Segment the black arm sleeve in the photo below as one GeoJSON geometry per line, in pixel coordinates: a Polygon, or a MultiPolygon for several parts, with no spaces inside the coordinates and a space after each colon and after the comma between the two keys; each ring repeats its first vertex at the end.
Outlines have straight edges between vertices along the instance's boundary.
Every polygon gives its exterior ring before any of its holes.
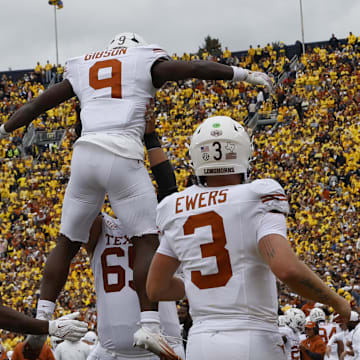
{"type": "Polygon", "coordinates": [[[313,360],[322,360],[324,355],[320,353],[311,352],[310,350],[305,350],[308,356],[313,360]]]}
{"type": "Polygon", "coordinates": [[[80,110],[81,112],[80,106],[78,103],[75,108],[77,118],[75,126],[75,132],[78,138],[81,136],[82,126],[80,115],[80,110]]]}
{"type": "Polygon", "coordinates": [[[176,183],[176,178],[169,160],[167,160],[158,164],[151,168],[153,174],[156,182],[158,185],[158,193],[157,197],[159,202],[167,196],[173,193],[178,191],[176,183]]]}
{"type": "Polygon", "coordinates": [[[147,150],[150,150],[154,148],[160,148],[161,146],[161,144],[158,137],[156,132],[151,132],[153,133],[145,134],[144,137],[144,142],[147,150]]]}

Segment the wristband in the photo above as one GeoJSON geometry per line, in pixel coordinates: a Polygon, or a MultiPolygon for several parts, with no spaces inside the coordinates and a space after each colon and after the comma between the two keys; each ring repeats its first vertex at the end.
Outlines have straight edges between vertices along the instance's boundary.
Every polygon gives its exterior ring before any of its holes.
{"type": "Polygon", "coordinates": [[[248,71],[247,70],[240,67],[232,66],[234,74],[233,75],[232,81],[245,81],[248,75],[248,71]]]}
{"type": "Polygon", "coordinates": [[[162,147],[157,134],[154,130],[154,132],[147,134],[144,135],[144,140],[147,150],[150,150],[154,148],[158,148],[162,147]]]}
{"type": "Polygon", "coordinates": [[[5,129],[5,127],[3,123],[0,127],[0,134],[4,136],[6,136],[10,134],[10,132],[7,132],[5,129]]]}
{"type": "Polygon", "coordinates": [[[55,303],[47,300],[41,300],[41,298],[38,302],[37,309],[36,319],[46,320],[50,320],[55,308],[55,303]]]}
{"type": "Polygon", "coordinates": [[[142,311],[140,314],[140,321],[142,324],[145,323],[160,323],[159,311],[142,311]]]}

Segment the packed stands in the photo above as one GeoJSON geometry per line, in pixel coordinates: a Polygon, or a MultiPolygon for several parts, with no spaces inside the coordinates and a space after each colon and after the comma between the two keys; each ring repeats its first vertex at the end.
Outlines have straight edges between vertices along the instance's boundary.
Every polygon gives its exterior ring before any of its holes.
{"type": "MultiPolygon", "coordinates": [[[[328,41],[325,46],[311,48],[290,67],[291,59],[282,51],[269,45],[261,49],[253,48],[237,58],[226,49],[225,57],[214,59],[208,54],[203,54],[204,58],[272,73],[279,81],[274,95],[260,94],[261,90],[239,83],[190,80],[179,83],[169,83],[157,93],[156,106],[158,129],[168,156],[173,164],[180,190],[186,186],[191,171],[188,156],[188,145],[193,131],[204,118],[214,115],[228,115],[244,124],[248,123],[250,104],[254,103],[258,114],[264,117],[275,116],[276,122],[269,125],[254,124],[252,131],[254,138],[254,160],[252,164],[252,178],[276,178],[287,191],[292,211],[288,219],[288,238],[298,255],[332,287],[356,306],[360,305],[360,270],[357,265],[360,240],[359,231],[360,191],[360,123],[359,119],[360,101],[360,46],[349,41],[334,47],[328,41]]],[[[23,147],[24,130],[19,130],[9,139],[1,140],[0,208],[0,244],[1,268],[0,275],[3,303],[31,315],[35,314],[41,276],[47,254],[54,246],[59,229],[61,206],[69,174],[72,146],[76,138],[74,130],[76,100],[72,99],[38,118],[34,122],[34,132],[63,130],[65,136],[59,145],[33,144],[23,147]]],[[[48,78],[43,66],[38,63],[34,71],[14,81],[4,74],[0,81],[0,123],[6,122],[10,115],[24,103],[39,95],[50,82],[61,80],[62,67],[53,68],[48,78]]],[[[84,251],[73,263],[70,277],[60,298],[57,314],[80,309],[91,326],[96,327],[95,297],[92,282],[92,274],[84,251]]],[[[280,285],[280,312],[290,306],[302,306],[305,302],[280,285]]],[[[2,331],[2,343],[10,351],[22,337],[2,331]]],[[[183,60],[197,57],[193,55],[183,54],[183,60]]],[[[106,203],[103,209],[112,212],[106,203]]]]}

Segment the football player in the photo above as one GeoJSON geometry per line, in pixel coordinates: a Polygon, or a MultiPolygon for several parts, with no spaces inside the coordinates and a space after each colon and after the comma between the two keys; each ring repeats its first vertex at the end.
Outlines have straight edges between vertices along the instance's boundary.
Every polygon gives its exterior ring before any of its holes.
{"type": "Polygon", "coordinates": [[[243,127],[229,117],[216,116],[207,119],[194,131],[189,150],[195,173],[200,179],[200,183],[167,197],[159,203],[157,210],[157,222],[160,233],[160,243],[151,265],[147,282],[147,292],[151,300],[179,300],[186,295],[189,301],[193,325],[190,331],[186,352],[186,360],[244,359],[263,359],[274,360],[285,359],[282,340],[277,325],[277,313],[278,305],[275,275],[298,295],[330,305],[348,320],[350,313],[350,307],[347,301],[328,288],[307,266],[296,257],[286,237],[286,215],[290,209],[283,188],[273,179],[264,179],[246,183],[252,146],[250,139],[243,127]],[[181,264],[184,280],[174,275],[181,264]]]}
{"type": "MultiPolygon", "coordinates": [[[[245,81],[252,84],[265,86],[270,92],[272,85],[271,79],[265,74],[209,61],[173,61],[165,51],[157,45],[148,45],[142,37],[134,33],[120,33],[113,38],[107,48],[68,60],[65,65],[64,80],[47,89],[39,96],[16,111],[5,124],[0,127],[0,139],[16,129],[28,124],[42,113],[75,96],[79,98],[81,105],[82,136],[75,143],[72,158],[70,179],[66,189],[62,210],[61,225],[59,241],[84,243],[88,241],[90,229],[102,206],[107,192],[113,210],[119,220],[123,224],[125,233],[132,238],[134,245],[134,284],[140,303],[142,324],[158,323],[157,303],[149,301],[145,289],[147,272],[153,255],[158,245],[158,239],[155,221],[156,196],[150,178],[143,164],[143,146],[142,141],[145,126],[144,115],[146,105],[158,89],[167,82],[195,78],[213,80],[245,81]]],[[[58,273],[65,274],[61,281],[49,281],[46,293],[42,291],[38,307],[38,317],[52,313],[56,297],[66,280],[66,265],[47,261],[44,276],[59,280],[58,273]]]]}
{"type": "MultiPolygon", "coordinates": [[[[177,315],[176,307],[174,302],[159,303],[159,323],[154,323],[153,319],[144,327],[140,329],[138,325],[141,319],[140,308],[133,282],[133,272],[135,249],[126,231],[126,227],[119,219],[115,219],[103,212],[95,220],[91,228],[89,240],[84,246],[89,256],[95,280],[95,286],[97,301],[97,313],[99,342],[89,356],[88,360],[123,360],[140,358],[146,360],[155,360],[159,358],[150,352],[151,351],[168,359],[181,359],[184,355],[179,321],[177,315]],[[165,338],[156,331],[159,324],[167,338],[165,338]],[[134,348],[133,334],[135,333],[135,342],[139,347],[134,348]],[[145,332],[145,328],[150,330],[145,332]]],[[[148,120],[144,137],[152,172],[158,185],[158,200],[177,190],[176,181],[171,165],[161,147],[160,142],[155,131],[155,117],[150,106],[147,113],[148,120]]],[[[49,261],[66,264],[66,275],[71,262],[82,244],[64,240],[59,242],[49,257],[49,261]]],[[[73,352],[76,345],[67,343],[56,352],[73,352]]],[[[49,285],[50,278],[44,276],[42,284],[42,291],[46,291],[49,285]]],[[[62,278],[63,274],[58,273],[58,277],[62,278]]],[[[58,281],[55,277],[50,281],[58,281]]],[[[47,313],[47,317],[52,315],[47,313]]]]}
{"type": "MultiPolygon", "coordinates": [[[[326,322],[326,316],[324,311],[320,307],[316,307],[311,310],[309,316],[309,320],[317,324],[319,329],[319,334],[323,340],[326,345],[327,345],[332,336],[341,331],[339,324],[326,322]]],[[[331,352],[330,353],[331,357],[337,357],[337,351],[338,347],[335,343],[331,348],[331,352]]]]}
{"type": "Polygon", "coordinates": [[[295,308],[291,308],[285,312],[285,316],[284,323],[285,321],[285,326],[279,328],[280,333],[282,336],[285,346],[285,352],[288,360],[293,360],[300,359],[300,348],[299,350],[300,342],[300,334],[304,331],[304,327],[306,320],[305,314],[302,310],[295,308]]]}

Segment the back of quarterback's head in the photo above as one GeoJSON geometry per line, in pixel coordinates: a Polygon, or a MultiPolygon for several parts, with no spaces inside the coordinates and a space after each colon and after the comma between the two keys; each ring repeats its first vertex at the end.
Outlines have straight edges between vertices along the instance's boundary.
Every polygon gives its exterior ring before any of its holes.
{"type": "Polygon", "coordinates": [[[252,146],[251,141],[246,131],[241,125],[231,118],[226,116],[215,116],[207,119],[196,129],[192,137],[189,150],[192,163],[196,177],[206,176],[244,174],[245,178],[249,167],[249,161],[252,154],[252,146]]]}

